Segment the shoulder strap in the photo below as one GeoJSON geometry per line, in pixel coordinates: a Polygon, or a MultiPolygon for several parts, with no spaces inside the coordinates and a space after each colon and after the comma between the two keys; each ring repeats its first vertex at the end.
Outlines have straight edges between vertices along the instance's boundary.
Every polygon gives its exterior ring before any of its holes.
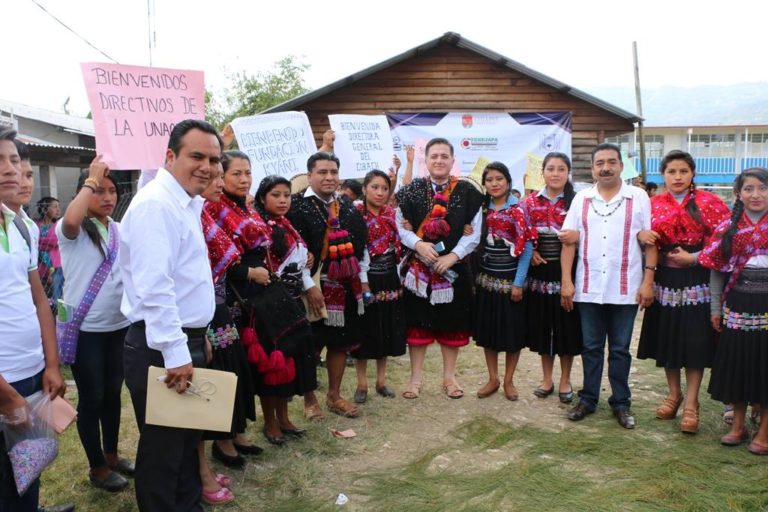
{"type": "Polygon", "coordinates": [[[117,224],[113,222],[109,225],[109,234],[107,246],[108,248],[106,256],[98,268],[73,316],[72,320],[77,326],[78,330],[88,313],[94,301],[110,272],[117,258],[117,254],[119,243],[119,236],[117,224]]]}
{"type": "Polygon", "coordinates": [[[31,236],[28,228],[23,220],[19,214],[14,217],[13,223],[19,231],[22,236],[27,244],[32,255],[33,247],[31,240],[31,236]]]}

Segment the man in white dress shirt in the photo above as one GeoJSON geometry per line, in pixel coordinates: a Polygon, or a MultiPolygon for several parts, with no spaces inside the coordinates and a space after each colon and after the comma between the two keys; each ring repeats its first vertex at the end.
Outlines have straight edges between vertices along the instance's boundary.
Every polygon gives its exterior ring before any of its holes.
{"type": "Polygon", "coordinates": [[[140,432],[135,477],[137,502],[141,511],[181,511],[202,510],[200,503],[202,489],[198,468],[197,448],[202,431],[157,426],[145,424],[148,366],[166,367],[166,384],[182,394],[192,379],[193,367],[205,366],[205,331],[214,314],[214,292],[208,254],[201,226],[201,212],[204,200],[198,195],[206,188],[212,171],[220,163],[222,143],[217,131],[207,122],[186,119],[175,126],[170,136],[166,157],[166,168],[159,169],[156,178],[137,193],[121,222],[119,265],[125,287],[121,310],[132,323],[126,336],[124,358],[126,383],[130,392],[140,432]]]}
{"type": "Polygon", "coordinates": [[[642,189],[623,183],[621,177],[623,167],[619,147],[604,143],[596,146],[592,154],[592,173],[596,185],[575,195],[562,229],[578,231],[578,257],[575,284],[571,278],[571,270],[576,252],[576,245],[564,243],[561,256],[562,277],[561,300],[566,311],[572,311],[575,302],[580,315],[583,338],[582,358],[584,370],[584,386],[579,393],[580,402],[567,413],[570,420],[577,421],[594,412],[598,403],[603,369],[606,335],[609,347],[608,372],[612,393],[608,401],[620,425],[625,428],[634,428],[635,422],[630,412],[631,396],[628,381],[631,359],[629,348],[638,304],[644,308],[653,302],[653,280],[657,256],[656,246],[646,246],[644,264],[642,248],[636,237],[640,231],[650,229],[651,213],[649,197],[642,189]]]}

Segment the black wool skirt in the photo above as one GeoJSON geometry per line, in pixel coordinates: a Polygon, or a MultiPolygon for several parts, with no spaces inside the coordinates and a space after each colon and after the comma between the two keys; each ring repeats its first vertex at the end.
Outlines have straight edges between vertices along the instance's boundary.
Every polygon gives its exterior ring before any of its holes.
{"type": "Polygon", "coordinates": [[[373,295],[373,301],[365,307],[365,333],[360,348],[351,354],[357,359],[379,359],[391,356],[399,356],[405,354],[406,347],[405,328],[402,313],[402,289],[395,259],[393,254],[385,254],[372,259],[368,275],[370,288],[373,295]]]}
{"type": "Polygon", "coordinates": [[[726,403],[750,403],[768,406],[768,340],[768,268],[752,271],[745,269],[738,282],[726,297],[723,314],[723,324],[712,367],[712,372],[708,390],[713,399],[726,403]]]}
{"type": "Polygon", "coordinates": [[[657,271],[654,285],[655,301],[645,312],[639,343],[637,358],[642,359],[655,359],[657,367],[673,369],[690,368],[710,368],[714,357],[716,333],[711,326],[710,309],[709,270],[700,266],[684,268],[675,268],[660,266],[657,271]]]}
{"type": "Polygon", "coordinates": [[[560,259],[548,259],[546,264],[529,267],[524,300],[525,308],[525,316],[528,320],[526,327],[528,348],[541,355],[554,356],[575,356],[582,353],[582,334],[579,314],[576,308],[569,312],[562,308],[560,300],[561,272],[560,259]]]}

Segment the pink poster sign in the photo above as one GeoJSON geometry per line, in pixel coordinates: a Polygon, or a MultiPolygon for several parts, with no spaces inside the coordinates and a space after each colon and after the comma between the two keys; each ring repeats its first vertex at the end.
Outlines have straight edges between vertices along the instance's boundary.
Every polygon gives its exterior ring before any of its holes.
{"type": "Polygon", "coordinates": [[[194,71],[99,63],[82,63],[81,65],[95,128],[97,152],[104,155],[105,162],[113,169],[155,169],[163,165],[169,136],[175,124],[185,119],[204,119],[204,76],[202,71],[194,71]]]}

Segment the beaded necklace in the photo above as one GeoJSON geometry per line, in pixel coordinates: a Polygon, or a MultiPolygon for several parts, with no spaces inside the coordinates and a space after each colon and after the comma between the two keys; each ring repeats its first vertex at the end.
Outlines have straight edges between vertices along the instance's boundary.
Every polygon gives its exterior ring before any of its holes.
{"type": "Polygon", "coordinates": [[[609,217],[615,213],[619,209],[623,203],[625,198],[623,196],[620,201],[616,203],[612,210],[606,213],[601,213],[596,209],[594,205],[594,201],[589,201],[592,211],[597,215],[601,217],[609,217]]]}

